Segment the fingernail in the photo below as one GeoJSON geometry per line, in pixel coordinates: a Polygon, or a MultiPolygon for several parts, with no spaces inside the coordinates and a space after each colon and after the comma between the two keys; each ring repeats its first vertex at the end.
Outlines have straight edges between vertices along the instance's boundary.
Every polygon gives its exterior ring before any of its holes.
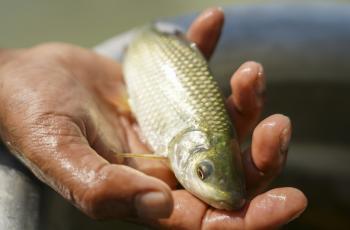
{"type": "Polygon", "coordinates": [[[297,213],[293,216],[292,215],[291,219],[288,219],[290,220],[286,223],[289,223],[293,221],[299,217],[300,217],[300,215],[305,211],[303,210],[297,213]]]}
{"type": "Polygon", "coordinates": [[[262,96],[265,91],[266,87],[266,83],[265,80],[263,67],[259,64],[257,75],[256,83],[255,88],[256,86],[256,92],[258,96],[262,96]]]}
{"type": "Polygon", "coordinates": [[[281,133],[281,153],[284,154],[288,151],[288,149],[291,137],[291,130],[289,126],[285,128],[284,128],[281,133]]]}
{"type": "Polygon", "coordinates": [[[303,208],[301,208],[298,212],[297,211],[295,215],[292,215],[294,216],[290,219],[289,223],[290,222],[300,217],[303,213],[307,207],[307,199],[305,196],[304,199],[306,199],[306,202],[303,208]]]}
{"type": "Polygon", "coordinates": [[[210,8],[206,10],[202,13],[201,18],[203,19],[207,19],[207,18],[212,16],[213,14],[213,10],[214,9],[210,8]]]}
{"type": "Polygon", "coordinates": [[[219,11],[224,12],[223,7],[221,6],[217,6],[215,9],[219,11]]]}
{"type": "Polygon", "coordinates": [[[215,11],[219,11],[223,12],[223,8],[220,6],[215,7],[207,8],[203,13],[204,18],[206,16],[211,16],[215,11]]]}
{"type": "Polygon", "coordinates": [[[160,192],[149,192],[147,193],[141,194],[136,196],[135,201],[135,205],[137,212],[138,216],[143,218],[154,219],[168,217],[170,213],[169,208],[169,202],[164,193],[160,192]]]}
{"type": "Polygon", "coordinates": [[[265,80],[262,73],[261,75],[259,71],[256,82],[256,93],[257,101],[256,99],[257,107],[260,108],[263,106],[264,102],[265,83],[265,80]]]}
{"type": "Polygon", "coordinates": [[[251,62],[247,62],[245,63],[239,67],[239,71],[245,76],[249,76],[249,77],[253,75],[254,71],[253,67],[252,66],[251,62]]]}

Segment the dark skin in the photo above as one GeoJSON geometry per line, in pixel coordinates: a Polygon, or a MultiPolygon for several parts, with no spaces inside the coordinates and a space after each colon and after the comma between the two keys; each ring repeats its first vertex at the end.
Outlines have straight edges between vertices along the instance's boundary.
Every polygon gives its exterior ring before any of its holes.
{"type": "MultiPolygon", "coordinates": [[[[277,188],[264,192],[269,183],[276,177],[284,166],[291,132],[291,123],[287,116],[274,114],[258,123],[263,104],[265,77],[262,66],[255,62],[246,62],[232,75],[231,84],[233,93],[227,100],[227,108],[236,127],[240,143],[253,131],[252,146],[242,152],[248,192],[250,200],[242,210],[229,212],[213,209],[184,190],[176,188],[177,182],[165,161],[158,160],[136,159],[124,159],[116,157],[115,153],[149,153],[149,149],[139,138],[137,125],[123,102],[125,94],[122,72],[120,64],[85,49],[65,44],[44,44],[29,49],[14,51],[0,51],[0,135],[13,154],[21,158],[37,177],[50,186],[83,212],[92,218],[99,219],[117,218],[131,220],[162,229],[267,229],[276,228],[287,223],[302,213],[307,205],[307,200],[302,192],[294,188],[277,188]]],[[[205,56],[209,59],[217,43],[224,20],[223,11],[213,8],[204,12],[194,21],[187,34],[188,38],[196,43],[205,56]]]]}

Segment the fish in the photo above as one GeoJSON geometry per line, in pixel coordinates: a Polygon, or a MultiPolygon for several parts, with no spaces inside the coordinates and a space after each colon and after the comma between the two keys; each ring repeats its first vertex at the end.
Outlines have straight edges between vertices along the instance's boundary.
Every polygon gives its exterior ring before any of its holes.
{"type": "Polygon", "coordinates": [[[209,68],[207,61],[194,42],[189,41],[182,32],[176,29],[172,31],[164,27],[155,25],[144,27],[130,43],[125,52],[122,63],[122,67],[128,95],[129,104],[147,144],[151,147],[155,155],[165,157],[169,160],[171,168],[180,184],[189,192],[214,208],[228,210],[236,210],[241,208],[246,202],[245,184],[241,156],[234,126],[226,109],[223,95],[209,68]]]}

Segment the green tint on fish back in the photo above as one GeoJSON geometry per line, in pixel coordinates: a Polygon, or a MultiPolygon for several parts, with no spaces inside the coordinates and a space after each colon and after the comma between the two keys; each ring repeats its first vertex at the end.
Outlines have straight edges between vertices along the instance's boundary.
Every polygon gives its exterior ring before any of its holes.
{"type": "Polygon", "coordinates": [[[241,206],[244,190],[238,146],[235,142],[234,129],[225,107],[223,97],[216,82],[211,74],[206,61],[194,45],[185,40],[183,36],[161,32],[154,28],[144,29],[136,39],[130,44],[124,59],[123,69],[128,90],[130,104],[147,142],[157,154],[169,157],[173,171],[180,182],[185,188],[206,202],[216,207],[230,209],[241,206]],[[205,182],[201,173],[210,167],[211,177],[205,182]],[[199,188],[208,193],[203,193],[199,188]]]}

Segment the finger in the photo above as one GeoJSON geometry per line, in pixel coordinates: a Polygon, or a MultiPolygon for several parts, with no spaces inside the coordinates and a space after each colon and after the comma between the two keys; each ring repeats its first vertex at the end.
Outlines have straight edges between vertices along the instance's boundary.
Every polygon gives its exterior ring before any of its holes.
{"type": "Polygon", "coordinates": [[[81,208],[86,214],[95,219],[118,218],[130,217],[149,218],[157,218],[167,216],[171,213],[172,207],[172,200],[168,186],[159,180],[122,165],[113,165],[106,162],[90,149],[81,146],[76,149],[71,150],[64,154],[68,154],[66,160],[70,165],[70,169],[64,171],[60,167],[56,170],[52,169],[54,178],[60,175],[63,180],[56,181],[60,187],[69,191],[77,206],[81,208]]]}
{"type": "Polygon", "coordinates": [[[92,149],[78,127],[72,122],[63,122],[59,119],[55,119],[47,122],[42,131],[42,135],[26,138],[21,146],[27,146],[22,151],[26,154],[25,158],[33,172],[81,210],[91,217],[96,219],[133,217],[144,218],[156,218],[168,216],[172,210],[172,199],[169,187],[163,182],[157,179],[144,174],[127,166],[110,164],[92,149]],[[49,124],[53,124],[56,126],[51,129],[49,124]],[[36,142],[31,140],[39,140],[36,142]]]}
{"type": "MultiPolygon", "coordinates": [[[[169,166],[169,164],[166,160],[152,159],[133,158],[129,158],[125,160],[127,165],[141,171],[146,174],[160,179],[166,183],[172,188],[176,188],[177,184],[177,181],[172,171],[169,166]]],[[[138,127],[135,124],[131,125],[128,121],[123,119],[122,121],[126,132],[128,143],[130,147],[130,151],[133,153],[151,153],[151,151],[147,145],[143,142],[141,140],[143,137],[140,138],[141,134],[138,127]]]]}
{"type": "Polygon", "coordinates": [[[174,204],[174,209],[170,217],[165,219],[151,220],[146,220],[146,224],[161,229],[180,229],[184,230],[197,229],[201,229],[202,219],[206,213],[208,206],[185,190],[178,190],[173,192],[174,204]]]}
{"type": "Polygon", "coordinates": [[[288,148],[292,129],[290,119],[282,114],[275,114],[262,121],[255,129],[253,134],[252,147],[245,152],[243,157],[245,172],[247,180],[247,188],[250,194],[254,194],[259,192],[267,186],[281,171],[286,161],[288,148]]]}
{"type": "Polygon", "coordinates": [[[234,122],[237,131],[238,137],[240,142],[242,142],[246,136],[255,125],[259,118],[261,114],[263,107],[264,102],[265,82],[265,78],[263,68],[260,63],[252,62],[246,62],[236,71],[231,79],[231,86],[232,94],[227,100],[227,107],[228,111],[234,122]]]}
{"type": "Polygon", "coordinates": [[[254,198],[248,205],[245,210],[236,212],[218,211],[207,211],[204,217],[203,222],[202,229],[275,229],[286,224],[299,216],[305,209],[307,205],[307,200],[304,194],[300,191],[294,188],[278,188],[269,191],[254,198]]]}
{"type": "Polygon", "coordinates": [[[278,188],[269,191],[254,198],[251,202],[246,215],[245,226],[247,226],[247,229],[267,229],[276,228],[286,224],[301,215],[307,206],[307,199],[301,191],[294,188],[278,188]]]}
{"type": "Polygon", "coordinates": [[[166,229],[254,229],[273,229],[289,222],[300,215],[307,206],[307,199],[301,191],[293,188],[279,188],[267,192],[256,197],[242,210],[232,211],[217,210],[209,207],[201,201],[196,198],[185,190],[180,190],[173,192],[174,202],[174,210],[170,217],[166,219],[154,220],[147,221],[148,224],[157,228],[166,229]]]}
{"type": "Polygon", "coordinates": [[[189,29],[187,33],[187,38],[195,43],[201,51],[206,58],[209,59],[213,52],[219,39],[224,22],[224,14],[221,8],[210,8],[201,13],[197,18],[192,24],[189,29]]]}

